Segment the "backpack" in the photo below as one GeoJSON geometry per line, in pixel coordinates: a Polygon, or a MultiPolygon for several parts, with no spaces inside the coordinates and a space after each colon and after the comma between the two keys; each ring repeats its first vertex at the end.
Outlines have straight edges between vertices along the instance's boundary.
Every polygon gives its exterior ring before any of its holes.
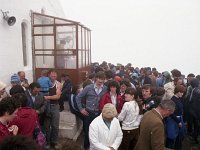
{"type": "Polygon", "coordinates": [[[43,150],[43,148],[46,142],[46,140],[45,136],[41,130],[40,126],[38,122],[39,121],[36,121],[35,130],[34,128],[33,134],[33,138],[39,146],[39,149],[42,150],[43,150]]]}

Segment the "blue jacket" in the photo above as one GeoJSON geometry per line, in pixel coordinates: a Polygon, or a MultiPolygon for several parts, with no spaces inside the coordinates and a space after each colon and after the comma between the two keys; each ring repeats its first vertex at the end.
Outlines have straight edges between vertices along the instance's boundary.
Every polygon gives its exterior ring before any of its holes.
{"type": "Polygon", "coordinates": [[[53,84],[49,78],[44,76],[43,76],[39,78],[38,78],[37,82],[40,84],[41,90],[41,91],[46,92],[48,92],[50,87],[54,86],[53,85],[53,84]]]}
{"type": "Polygon", "coordinates": [[[76,100],[78,107],[80,111],[83,109],[82,104],[82,99],[85,99],[86,103],[85,104],[85,108],[89,111],[93,112],[94,111],[99,111],[99,107],[100,99],[102,96],[103,95],[107,92],[107,87],[104,85],[101,92],[97,95],[97,94],[95,90],[95,84],[91,84],[87,86],[77,95],[76,100]]]}

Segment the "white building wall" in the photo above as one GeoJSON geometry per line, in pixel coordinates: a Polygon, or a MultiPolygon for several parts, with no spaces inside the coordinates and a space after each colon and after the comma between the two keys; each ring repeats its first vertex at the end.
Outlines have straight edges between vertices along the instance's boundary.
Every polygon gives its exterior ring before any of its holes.
{"type": "Polygon", "coordinates": [[[44,10],[45,14],[55,16],[62,18],[66,18],[58,0],[0,0],[0,10],[4,11],[9,11],[9,16],[15,16],[16,18],[16,22],[13,26],[9,26],[5,20],[3,19],[3,15],[4,14],[0,13],[0,80],[8,84],[10,84],[10,77],[13,73],[17,73],[19,71],[25,71],[27,79],[31,82],[33,81],[32,60],[32,49],[31,22],[31,10],[35,12],[41,13],[42,8],[44,10]],[[28,34],[27,32],[28,38],[27,48],[28,50],[28,66],[24,67],[23,62],[22,40],[21,27],[21,23],[23,22],[27,23],[27,28],[28,34]]]}

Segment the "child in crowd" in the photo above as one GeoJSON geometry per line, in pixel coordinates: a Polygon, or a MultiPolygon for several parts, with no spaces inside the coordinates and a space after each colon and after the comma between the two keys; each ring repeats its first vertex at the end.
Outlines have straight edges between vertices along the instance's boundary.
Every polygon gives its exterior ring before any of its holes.
{"type": "MultiPolygon", "coordinates": [[[[52,88],[53,84],[48,76],[48,72],[50,71],[46,70],[42,70],[41,75],[40,79],[39,77],[37,81],[40,85],[41,90],[40,91],[43,96],[49,96],[49,90],[51,86],[52,88]]],[[[47,103],[46,109],[47,115],[50,111],[50,103],[48,100],[47,103]]]]}
{"type": "Polygon", "coordinates": [[[48,70],[42,70],[41,75],[40,79],[39,77],[37,81],[39,83],[41,88],[40,92],[45,96],[48,96],[49,94],[49,88],[53,86],[52,82],[51,81],[48,76],[48,70]]]}

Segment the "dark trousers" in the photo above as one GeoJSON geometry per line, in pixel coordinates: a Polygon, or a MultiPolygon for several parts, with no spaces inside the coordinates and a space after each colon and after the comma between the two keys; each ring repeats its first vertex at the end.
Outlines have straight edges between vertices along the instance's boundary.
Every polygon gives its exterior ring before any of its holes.
{"type": "Polygon", "coordinates": [[[70,101],[70,96],[72,95],[68,94],[64,94],[66,95],[61,95],[60,100],[59,98],[59,102],[60,108],[64,109],[64,101],[70,101]]]}
{"type": "Polygon", "coordinates": [[[172,149],[176,148],[175,147],[175,140],[173,139],[166,138],[166,147],[172,149]]]}
{"type": "Polygon", "coordinates": [[[172,149],[179,150],[183,149],[182,148],[183,137],[179,135],[178,135],[176,139],[171,139],[167,138],[166,141],[166,147],[172,149]]]}
{"type": "Polygon", "coordinates": [[[85,116],[83,120],[83,126],[85,135],[84,140],[84,148],[87,148],[85,149],[89,148],[90,145],[89,140],[89,127],[91,122],[98,116],[99,116],[100,113],[99,112],[97,113],[90,112],[89,115],[90,116],[85,116]]]}
{"type": "Polygon", "coordinates": [[[45,119],[45,124],[46,138],[47,144],[57,144],[58,140],[59,126],[60,114],[59,109],[59,105],[57,104],[51,104],[50,107],[50,113],[45,119]]]}
{"type": "Polygon", "coordinates": [[[182,148],[182,144],[184,137],[180,135],[178,135],[175,141],[175,150],[181,150],[182,148]]]}
{"type": "Polygon", "coordinates": [[[139,137],[139,128],[131,130],[122,130],[123,134],[123,138],[121,144],[119,148],[119,150],[133,150],[136,144],[139,137]]]}
{"type": "Polygon", "coordinates": [[[194,122],[192,123],[194,123],[194,127],[193,131],[192,136],[197,144],[198,142],[198,137],[200,129],[200,124],[199,120],[195,119],[194,118],[194,122]]]}

